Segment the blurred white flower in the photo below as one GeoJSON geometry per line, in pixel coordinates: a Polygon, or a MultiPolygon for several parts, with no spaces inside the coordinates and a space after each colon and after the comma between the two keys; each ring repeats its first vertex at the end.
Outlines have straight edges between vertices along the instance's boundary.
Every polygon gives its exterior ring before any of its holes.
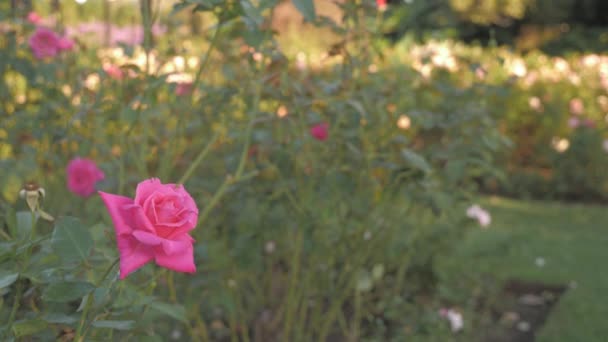
{"type": "Polygon", "coordinates": [[[454,332],[457,332],[463,329],[464,324],[463,317],[461,313],[453,309],[449,309],[443,308],[439,310],[439,315],[443,318],[447,319],[449,321],[451,330],[454,332]]]}
{"type": "Polygon", "coordinates": [[[537,111],[542,111],[542,103],[539,97],[533,96],[534,97],[530,97],[528,101],[530,108],[531,108],[537,111]]]}
{"type": "Polygon", "coordinates": [[[268,241],[265,245],[265,250],[267,254],[271,254],[275,251],[276,247],[276,245],[274,241],[268,241]]]}
{"type": "Polygon", "coordinates": [[[481,226],[485,228],[486,227],[490,225],[491,221],[491,216],[488,211],[482,209],[479,205],[475,204],[468,208],[466,213],[467,217],[477,220],[481,226]]]}
{"type": "Polygon", "coordinates": [[[401,115],[398,120],[397,123],[397,125],[400,129],[405,130],[409,129],[411,125],[411,119],[406,115],[401,115]]]}
{"type": "Polygon", "coordinates": [[[592,68],[596,66],[600,63],[600,57],[596,54],[591,54],[583,57],[582,60],[583,65],[588,68],[592,68]]]}
{"type": "Polygon", "coordinates": [[[544,267],[546,263],[545,259],[542,257],[537,257],[535,260],[535,265],[538,267],[544,267]]]}
{"type": "Polygon", "coordinates": [[[296,68],[301,71],[302,71],[306,70],[308,65],[307,58],[306,54],[303,52],[301,51],[297,53],[296,58],[296,68]]]}
{"type": "Polygon", "coordinates": [[[551,142],[552,146],[557,152],[562,153],[566,151],[569,147],[570,144],[568,139],[562,138],[554,137],[551,142]]]}
{"type": "Polygon", "coordinates": [[[527,67],[525,63],[522,59],[517,58],[517,59],[512,60],[510,64],[508,66],[509,72],[513,75],[518,77],[522,77],[526,76],[527,72],[527,67]]]}
{"type": "Polygon", "coordinates": [[[606,153],[607,151],[608,153],[608,139],[604,139],[606,140],[603,140],[602,147],[606,153]]]}

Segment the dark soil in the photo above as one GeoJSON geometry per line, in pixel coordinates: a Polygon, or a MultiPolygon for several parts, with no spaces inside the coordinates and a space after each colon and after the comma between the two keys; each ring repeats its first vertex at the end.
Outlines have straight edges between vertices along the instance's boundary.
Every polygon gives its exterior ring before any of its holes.
{"type": "Polygon", "coordinates": [[[534,342],[536,334],[545,322],[552,309],[567,288],[566,286],[524,282],[518,281],[511,281],[506,284],[501,294],[499,303],[491,310],[492,320],[491,324],[483,329],[482,337],[478,340],[482,342],[534,342]]]}

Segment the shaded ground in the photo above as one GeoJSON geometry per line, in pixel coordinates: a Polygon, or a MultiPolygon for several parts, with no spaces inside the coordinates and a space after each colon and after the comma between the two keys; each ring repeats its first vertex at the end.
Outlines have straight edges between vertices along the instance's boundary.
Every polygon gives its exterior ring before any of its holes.
{"type": "Polygon", "coordinates": [[[485,329],[481,334],[480,340],[484,342],[534,342],[537,334],[544,324],[552,309],[567,288],[564,286],[550,285],[539,283],[529,283],[517,281],[509,281],[500,295],[500,306],[493,308],[492,316],[492,324],[485,329]]]}
{"type": "MultiPolygon", "coordinates": [[[[568,289],[553,308],[545,323],[536,334],[536,342],[606,341],[608,334],[608,325],[605,320],[608,315],[608,270],[604,263],[608,258],[608,207],[511,200],[492,198],[485,203],[493,215],[493,224],[489,229],[475,231],[462,242],[456,257],[458,263],[482,274],[490,274],[498,278],[499,283],[507,284],[512,278],[524,282],[567,285],[568,289]]],[[[515,341],[531,341],[523,339],[515,341]]]]}

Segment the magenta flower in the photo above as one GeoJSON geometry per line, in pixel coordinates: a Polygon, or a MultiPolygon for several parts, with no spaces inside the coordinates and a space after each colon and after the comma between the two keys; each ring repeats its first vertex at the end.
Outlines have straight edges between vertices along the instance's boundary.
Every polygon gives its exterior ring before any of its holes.
{"type": "Polygon", "coordinates": [[[326,123],[320,123],[310,128],[310,134],[316,139],[320,141],[323,141],[327,139],[329,134],[329,125],[326,123]]]}
{"type": "Polygon", "coordinates": [[[95,186],[97,182],[104,179],[104,173],[97,166],[94,161],[82,158],[75,158],[69,162],[66,170],[67,172],[67,184],[70,191],[75,194],[82,197],[87,197],[91,195],[95,192],[95,186]]]}
{"type": "Polygon", "coordinates": [[[38,27],[32,36],[30,37],[29,42],[30,47],[35,57],[39,59],[56,56],[60,52],[66,50],[71,50],[75,43],[69,38],[59,36],[58,34],[48,28],[38,27]]]}
{"type": "Polygon", "coordinates": [[[193,246],[194,239],[188,233],[196,227],[198,216],[198,209],[195,202],[183,186],[174,184],[162,184],[159,179],[154,178],[139,182],[134,199],[117,195],[100,192],[99,193],[106,206],[114,224],[115,233],[120,257],[120,279],[124,279],[128,275],[153,260],[159,266],[179,272],[193,273],[197,270],[194,263],[193,246]]]}

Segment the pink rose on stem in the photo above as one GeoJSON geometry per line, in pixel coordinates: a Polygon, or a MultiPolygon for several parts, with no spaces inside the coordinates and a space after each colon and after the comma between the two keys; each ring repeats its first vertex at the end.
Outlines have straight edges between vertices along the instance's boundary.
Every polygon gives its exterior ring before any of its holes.
{"type": "Polygon", "coordinates": [[[128,275],[152,260],[158,265],[179,272],[193,273],[197,270],[194,263],[193,248],[194,239],[188,233],[196,227],[198,216],[198,209],[195,202],[183,186],[174,184],[163,184],[156,178],[139,182],[134,199],[117,195],[100,192],[99,193],[106,206],[114,224],[115,233],[120,257],[120,279],[124,279],[128,275]]]}
{"type": "Polygon", "coordinates": [[[316,139],[320,141],[324,141],[328,138],[329,130],[329,125],[326,123],[320,123],[310,128],[310,134],[316,139]]]}
{"type": "Polygon", "coordinates": [[[67,184],[70,191],[75,194],[82,197],[87,197],[91,195],[95,192],[95,186],[97,182],[104,179],[104,173],[97,166],[94,161],[82,158],[75,158],[69,162],[66,170],[67,172],[67,184]]]}

